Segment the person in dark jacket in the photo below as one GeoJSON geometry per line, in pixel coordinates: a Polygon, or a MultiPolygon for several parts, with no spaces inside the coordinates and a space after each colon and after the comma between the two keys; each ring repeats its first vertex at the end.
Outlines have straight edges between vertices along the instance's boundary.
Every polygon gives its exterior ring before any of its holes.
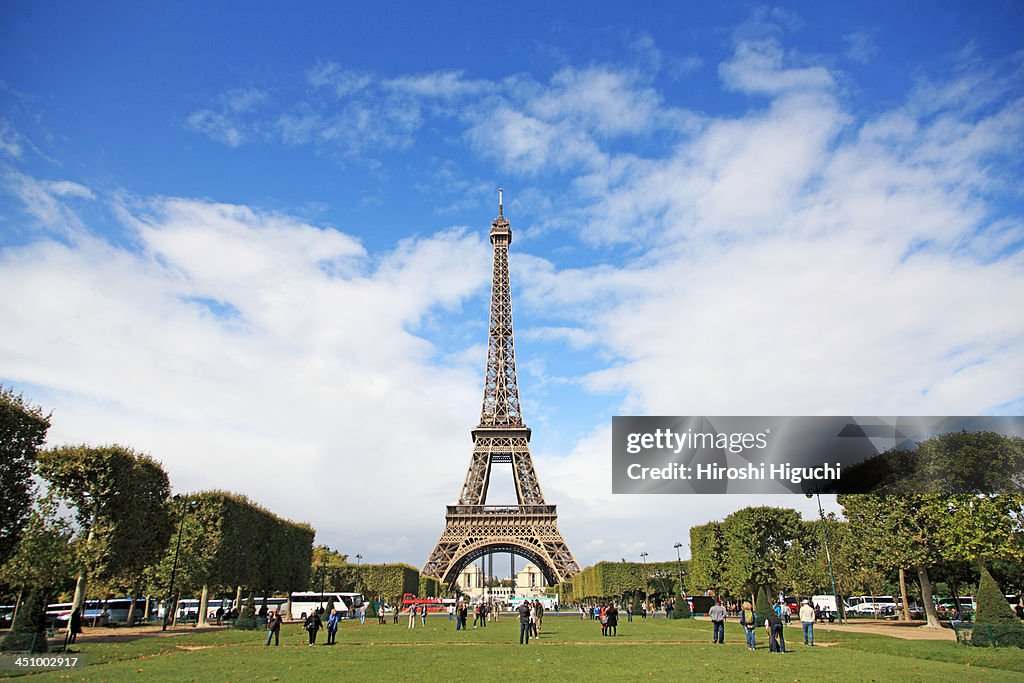
{"type": "Polygon", "coordinates": [[[82,615],[80,609],[76,609],[71,615],[69,621],[69,636],[68,643],[72,644],[76,642],[77,635],[82,632],[82,615]]]}
{"type": "Polygon", "coordinates": [[[273,638],[275,646],[279,646],[279,636],[282,623],[282,619],[278,611],[274,610],[270,615],[267,622],[268,634],[266,646],[269,646],[273,638]]]}
{"type": "Polygon", "coordinates": [[[530,618],[530,608],[526,600],[524,601],[518,609],[520,624],[520,644],[528,644],[529,642],[531,625],[530,618]]]}
{"type": "Polygon", "coordinates": [[[782,636],[783,626],[782,620],[778,613],[774,610],[769,610],[765,620],[765,625],[769,640],[769,652],[785,652],[784,645],[784,640],[781,640],[782,636]]]}
{"type": "Polygon", "coordinates": [[[315,644],[318,631],[322,628],[323,624],[318,613],[314,610],[310,615],[305,618],[304,627],[307,630],[309,638],[309,646],[313,647],[315,644]]]}

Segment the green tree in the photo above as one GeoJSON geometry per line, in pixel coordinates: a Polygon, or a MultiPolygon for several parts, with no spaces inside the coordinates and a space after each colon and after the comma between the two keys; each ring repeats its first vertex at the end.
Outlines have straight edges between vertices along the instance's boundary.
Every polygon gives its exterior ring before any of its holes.
{"type": "Polygon", "coordinates": [[[1024,437],[1010,437],[987,431],[961,431],[940,435],[918,443],[919,465],[912,483],[915,491],[944,495],[969,494],[1024,493],[1024,437]]]}
{"type": "Polygon", "coordinates": [[[85,538],[80,540],[80,568],[72,609],[80,607],[85,595],[88,575],[105,580],[129,573],[138,573],[163,550],[171,533],[166,508],[169,486],[166,474],[155,460],[123,446],[90,447],[81,445],[44,450],[39,453],[39,472],[50,483],[52,492],[70,503],[85,538]]]}
{"type": "Polygon", "coordinates": [[[48,600],[48,594],[46,590],[41,588],[33,588],[18,613],[10,631],[0,644],[0,651],[26,651],[35,653],[46,652],[48,648],[46,629],[46,608],[48,600]]]}
{"type": "Polygon", "coordinates": [[[771,602],[768,597],[767,591],[764,586],[758,586],[754,608],[755,614],[758,619],[763,621],[771,609],[771,602]]]}
{"type": "Polygon", "coordinates": [[[44,497],[38,500],[13,554],[6,563],[0,565],[0,583],[19,592],[16,603],[20,603],[26,592],[35,589],[42,592],[56,593],[66,588],[74,574],[74,557],[67,551],[72,545],[74,533],[69,521],[57,515],[57,504],[51,497],[44,497]]]}
{"type": "Polygon", "coordinates": [[[780,572],[789,546],[796,535],[800,522],[799,513],[791,509],[768,507],[748,507],[733,513],[722,522],[723,538],[726,546],[725,557],[724,586],[734,595],[753,595],[757,586],[777,586],[780,572]]]}
{"type": "Polygon", "coordinates": [[[723,576],[725,564],[726,546],[721,522],[710,522],[703,525],[691,527],[690,532],[690,549],[691,555],[688,578],[694,588],[711,589],[717,594],[723,583],[723,576]]]}
{"type": "Polygon", "coordinates": [[[987,560],[1002,560],[1019,561],[1024,560],[1024,492],[992,495],[969,495],[963,494],[947,496],[936,501],[934,512],[942,521],[939,533],[939,538],[945,557],[954,560],[967,560],[982,564],[987,560]]]}
{"type": "Polygon", "coordinates": [[[843,507],[853,534],[864,547],[871,550],[862,556],[865,561],[885,569],[913,568],[917,571],[928,627],[941,628],[932,598],[933,588],[927,568],[941,561],[941,538],[943,518],[939,511],[943,502],[938,496],[917,494],[897,495],[838,495],[837,500],[843,507]]]}
{"type": "Polygon", "coordinates": [[[12,553],[30,514],[35,488],[33,477],[38,450],[44,442],[50,423],[50,415],[44,415],[40,408],[26,403],[21,395],[17,395],[11,390],[0,385],[0,493],[0,565],[7,561],[12,553]]]}
{"type": "Polygon", "coordinates": [[[988,571],[982,566],[977,596],[977,607],[972,634],[972,644],[981,646],[1002,645],[1016,645],[1024,648],[1024,626],[1008,604],[1001,589],[988,571]]]}

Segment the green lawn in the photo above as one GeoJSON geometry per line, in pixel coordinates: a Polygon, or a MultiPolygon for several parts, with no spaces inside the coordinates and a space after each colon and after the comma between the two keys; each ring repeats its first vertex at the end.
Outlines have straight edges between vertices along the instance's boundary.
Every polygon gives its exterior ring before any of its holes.
{"type": "Polygon", "coordinates": [[[818,648],[803,647],[799,627],[787,629],[788,654],[769,654],[761,632],[757,652],[747,651],[739,625],[727,624],[726,645],[712,645],[709,623],[690,620],[639,620],[621,625],[618,638],[603,638],[596,622],[567,616],[546,617],[541,638],[527,646],[518,646],[518,624],[507,616],[485,628],[456,632],[446,617],[430,617],[427,626],[408,631],[406,624],[379,626],[371,619],[361,628],[358,623],[343,623],[336,646],[307,647],[305,632],[296,624],[284,627],[281,648],[265,648],[263,632],[222,631],[190,634],[169,638],[148,637],[124,643],[80,643],[76,648],[89,664],[82,670],[33,674],[31,680],[113,681],[122,680],[227,681],[292,681],[339,675],[361,680],[502,680],[513,675],[517,681],[610,680],[674,680],[694,675],[714,680],[864,681],[1024,681],[1024,649],[977,649],[948,642],[899,640],[882,636],[817,630],[818,648]]]}

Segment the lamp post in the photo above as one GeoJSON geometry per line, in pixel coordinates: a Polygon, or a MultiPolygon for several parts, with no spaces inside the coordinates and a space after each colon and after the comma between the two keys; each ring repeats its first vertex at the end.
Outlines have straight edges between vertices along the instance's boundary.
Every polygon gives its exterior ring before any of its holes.
{"type": "Polygon", "coordinates": [[[357,562],[357,566],[360,566],[361,564],[361,559],[364,557],[360,554],[357,554],[356,556],[357,562]]]}
{"type": "Polygon", "coordinates": [[[822,523],[824,546],[826,554],[827,565],[834,599],[836,602],[836,612],[838,621],[841,626],[843,622],[842,610],[840,608],[840,598],[837,592],[830,552],[828,540],[828,529],[820,499],[820,492],[808,492],[804,495],[809,499],[816,495],[820,518],[822,523]]]}
{"type": "Polygon", "coordinates": [[[644,608],[646,611],[646,605],[648,598],[648,579],[646,571],[646,558],[649,554],[645,551],[639,554],[642,558],[644,566],[643,573],[645,582],[644,601],[644,608]]]}
{"type": "Polygon", "coordinates": [[[680,592],[679,598],[682,599],[683,597],[683,578],[682,580],[683,573],[681,561],[681,552],[682,542],[676,542],[673,547],[677,550],[678,573],[680,592]]]}
{"type": "MultiPolygon", "coordinates": [[[[174,593],[174,586],[183,530],[184,522],[188,509],[193,509],[198,506],[198,501],[187,496],[174,495],[173,499],[179,506],[179,513],[180,519],[175,552],[172,563],[172,569],[165,612],[162,627],[162,631],[166,631],[168,626],[168,618],[172,611],[171,603],[174,593]]],[[[176,613],[177,610],[176,600],[173,609],[176,613]]]]}
{"type": "Polygon", "coordinates": [[[324,600],[324,596],[326,584],[326,559],[324,555],[321,559],[320,567],[322,580],[321,583],[320,606],[320,611],[323,611],[324,600]]]}

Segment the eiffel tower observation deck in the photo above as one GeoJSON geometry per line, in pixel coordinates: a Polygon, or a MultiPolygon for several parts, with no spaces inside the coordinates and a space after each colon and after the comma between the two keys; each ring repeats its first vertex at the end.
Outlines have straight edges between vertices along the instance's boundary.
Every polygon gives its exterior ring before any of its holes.
{"type": "Polygon", "coordinates": [[[479,424],[471,432],[474,446],[468,470],[457,503],[447,506],[445,530],[420,573],[452,585],[466,566],[478,558],[494,553],[513,553],[533,562],[543,573],[549,585],[556,585],[579,571],[579,566],[558,529],[555,505],[546,503],[533,464],[529,449],[531,430],[523,423],[516,371],[508,256],[512,235],[509,222],[503,215],[503,191],[499,189],[498,217],[492,222],[490,238],[493,248],[493,262],[487,361],[485,371],[483,400],[479,424]],[[493,464],[511,464],[517,499],[515,504],[485,505],[493,464]]]}

